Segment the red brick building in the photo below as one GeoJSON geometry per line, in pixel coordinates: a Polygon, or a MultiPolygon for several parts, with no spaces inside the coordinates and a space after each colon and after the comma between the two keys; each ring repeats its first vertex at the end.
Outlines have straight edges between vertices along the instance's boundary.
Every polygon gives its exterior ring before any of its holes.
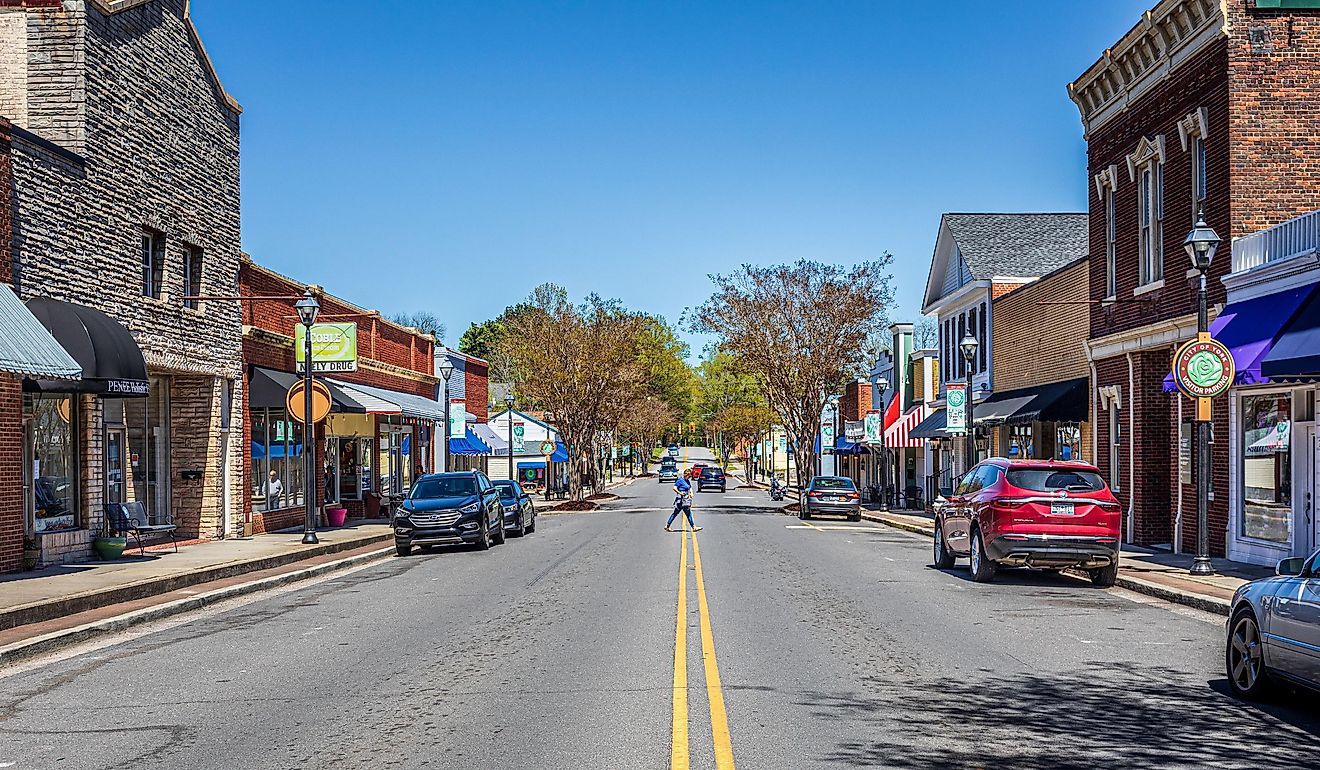
{"type": "MultiPolygon", "coordinates": [[[[321,306],[317,323],[357,323],[357,370],[324,376],[334,395],[333,414],[318,426],[314,440],[317,453],[317,506],[344,507],[351,517],[379,515],[381,495],[405,492],[419,467],[428,472],[433,471],[432,443],[442,435],[442,406],[437,399],[438,376],[434,375],[435,338],[384,319],[378,311],[366,310],[312,286],[321,306]]],[[[244,258],[238,275],[243,304],[243,352],[247,381],[244,422],[244,477],[246,482],[245,517],[251,531],[262,532],[298,526],[304,518],[301,425],[289,419],[283,408],[283,392],[297,379],[293,336],[298,322],[293,302],[308,287],[244,258]]]]}
{"type": "MultiPolygon", "coordinates": [[[[1199,210],[1224,240],[1208,275],[1212,316],[1227,298],[1222,280],[1231,270],[1231,239],[1320,206],[1319,146],[1320,104],[1313,91],[1320,71],[1320,9],[1257,9],[1255,0],[1165,0],[1159,3],[1068,88],[1079,109],[1088,145],[1090,250],[1088,351],[1093,387],[1093,455],[1125,507],[1125,538],[1132,542],[1187,550],[1196,540],[1193,452],[1178,450],[1193,416],[1193,402],[1163,389],[1175,346],[1196,333],[1196,275],[1181,245],[1199,210]]],[[[1210,534],[1212,554],[1224,555],[1228,510],[1228,408],[1216,404],[1210,534]]]]}

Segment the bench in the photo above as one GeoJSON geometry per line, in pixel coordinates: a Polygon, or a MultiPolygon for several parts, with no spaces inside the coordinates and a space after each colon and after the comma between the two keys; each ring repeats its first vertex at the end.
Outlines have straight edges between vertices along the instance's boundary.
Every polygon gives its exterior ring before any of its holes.
{"type": "Polygon", "coordinates": [[[177,554],[176,525],[171,522],[151,525],[143,502],[137,501],[128,503],[105,503],[105,513],[113,529],[118,532],[133,535],[140,549],[140,554],[145,554],[145,547],[141,536],[163,533],[168,535],[177,554]]]}

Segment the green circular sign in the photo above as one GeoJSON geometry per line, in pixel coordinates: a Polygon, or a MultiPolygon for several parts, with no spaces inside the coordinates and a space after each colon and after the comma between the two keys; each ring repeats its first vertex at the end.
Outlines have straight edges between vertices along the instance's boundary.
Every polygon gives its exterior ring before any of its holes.
{"type": "Polygon", "coordinates": [[[960,407],[964,404],[965,396],[964,391],[960,389],[949,389],[946,394],[948,405],[952,407],[960,407]]]}
{"type": "Polygon", "coordinates": [[[1196,339],[1185,344],[1176,352],[1173,369],[1175,381],[1180,391],[1192,398],[1214,398],[1227,392],[1232,386],[1236,372],[1231,352],[1219,341],[1212,339],[1196,339]]]}

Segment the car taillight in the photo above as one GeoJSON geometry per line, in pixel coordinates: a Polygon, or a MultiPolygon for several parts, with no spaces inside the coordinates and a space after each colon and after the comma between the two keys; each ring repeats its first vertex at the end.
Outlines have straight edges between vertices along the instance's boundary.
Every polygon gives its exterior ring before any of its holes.
{"type": "Polygon", "coordinates": [[[995,499],[990,502],[992,507],[1010,510],[1014,510],[1023,507],[1027,501],[1012,499],[995,499]]]}
{"type": "Polygon", "coordinates": [[[859,493],[854,491],[855,492],[850,492],[846,493],[846,497],[853,499],[859,499],[860,495],[859,493]]]}
{"type": "Polygon", "coordinates": [[[1116,502],[1098,502],[1097,506],[1106,511],[1113,512],[1117,512],[1121,511],[1121,505],[1116,502]]]}
{"type": "Polygon", "coordinates": [[[812,491],[808,493],[810,498],[811,497],[822,497],[823,493],[816,491],[812,491]]]}

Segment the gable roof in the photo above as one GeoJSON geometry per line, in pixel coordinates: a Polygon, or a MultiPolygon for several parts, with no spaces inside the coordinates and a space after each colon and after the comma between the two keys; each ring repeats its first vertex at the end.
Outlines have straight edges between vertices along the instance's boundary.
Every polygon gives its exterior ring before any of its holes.
{"type": "Polygon", "coordinates": [[[925,312],[940,299],[968,282],[1001,278],[1037,278],[1089,254],[1089,214],[1081,213],[947,213],[943,215],[928,278],[924,300],[925,312]]]}

